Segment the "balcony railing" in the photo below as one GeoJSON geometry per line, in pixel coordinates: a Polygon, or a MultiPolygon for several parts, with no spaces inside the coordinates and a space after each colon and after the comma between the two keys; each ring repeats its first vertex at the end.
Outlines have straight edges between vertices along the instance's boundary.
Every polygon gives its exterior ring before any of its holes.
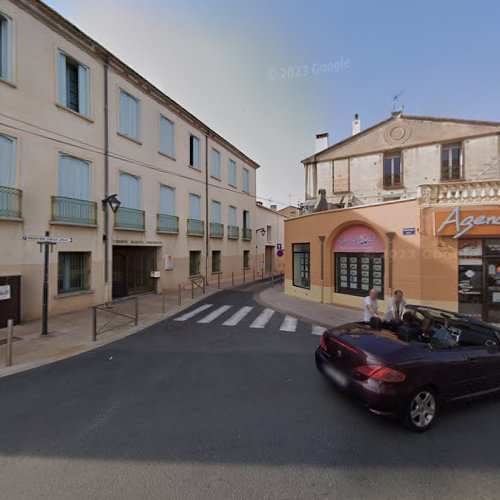
{"type": "Polygon", "coordinates": [[[52,196],[52,222],[87,225],[97,225],[97,204],[91,201],[59,196],[52,196]]]}
{"type": "Polygon", "coordinates": [[[179,217],[172,215],[161,214],[157,214],[157,232],[171,234],[178,234],[179,230],[179,217]]]}
{"type": "Polygon", "coordinates": [[[239,228],[238,226],[228,225],[228,239],[231,239],[235,240],[239,239],[239,228]]]}
{"type": "Polygon", "coordinates": [[[22,191],[18,189],[10,187],[0,186],[0,217],[7,218],[21,218],[22,215],[21,208],[22,191]]]}
{"type": "Polygon", "coordinates": [[[242,237],[243,240],[250,241],[252,238],[252,230],[249,228],[243,228],[242,237]]]}
{"type": "Polygon", "coordinates": [[[223,238],[224,234],[224,225],[220,223],[216,223],[212,222],[210,224],[210,237],[215,238],[223,238]]]}
{"type": "Polygon", "coordinates": [[[203,236],[204,234],[204,221],[195,219],[188,219],[187,222],[187,234],[191,236],[203,236]]]}
{"type": "Polygon", "coordinates": [[[466,181],[448,182],[436,184],[428,184],[419,186],[418,195],[419,201],[421,205],[441,205],[464,204],[495,204],[500,203],[500,180],[486,180],[484,181],[466,181]]]}
{"type": "Polygon", "coordinates": [[[141,210],[124,207],[120,207],[117,212],[115,216],[115,229],[141,230],[145,230],[145,212],[141,210]]]}

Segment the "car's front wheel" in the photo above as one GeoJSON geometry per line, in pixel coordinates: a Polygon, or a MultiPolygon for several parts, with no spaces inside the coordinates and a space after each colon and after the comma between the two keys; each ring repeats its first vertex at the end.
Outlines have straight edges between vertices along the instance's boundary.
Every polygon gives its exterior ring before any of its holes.
{"type": "Polygon", "coordinates": [[[438,401],[435,392],[429,388],[422,388],[414,393],[409,399],[408,403],[404,411],[403,417],[403,421],[408,428],[416,432],[423,432],[429,429],[433,424],[436,418],[438,409],[438,401]]]}

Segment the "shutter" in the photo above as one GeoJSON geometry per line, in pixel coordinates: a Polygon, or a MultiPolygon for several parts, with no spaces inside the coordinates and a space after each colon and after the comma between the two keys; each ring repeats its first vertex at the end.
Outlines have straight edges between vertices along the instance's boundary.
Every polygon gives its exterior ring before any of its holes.
{"type": "Polygon", "coordinates": [[[229,225],[236,226],[237,226],[237,209],[234,207],[229,207],[229,225]]]}
{"type": "Polygon", "coordinates": [[[199,196],[193,194],[189,194],[189,217],[190,219],[201,220],[201,201],[199,196]]]}
{"type": "Polygon", "coordinates": [[[197,168],[201,167],[200,166],[200,142],[198,138],[194,137],[193,138],[193,165],[197,168]]]}
{"type": "Polygon", "coordinates": [[[211,221],[215,223],[221,223],[221,206],[220,202],[214,201],[212,201],[212,219],[211,221]]]}
{"type": "Polygon", "coordinates": [[[250,190],[249,189],[249,173],[247,169],[243,169],[243,191],[247,192],[247,194],[250,190]]]}
{"type": "Polygon", "coordinates": [[[66,64],[66,58],[65,54],[58,50],[58,103],[64,106],[67,106],[67,87],[66,64]]]}
{"type": "Polygon", "coordinates": [[[230,160],[229,167],[229,184],[233,186],[236,186],[236,163],[232,160],[230,160]]]}
{"type": "Polygon", "coordinates": [[[78,98],[78,103],[79,113],[87,117],[90,115],[89,102],[90,102],[89,89],[89,70],[86,66],[80,65],[78,67],[78,89],[79,93],[78,98]]]}
{"type": "Polygon", "coordinates": [[[174,124],[168,119],[162,116],[160,118],[160,151],[172,157],[173,158],[175,153],[174,148],[174,124]]]}
{"type": "Polygon", "coordinates": [[[120,173],[119,180],[119,197],[123,207],[128,208],[137,209],[141,209],[141,194],[140,179],[132,175],[124,173],[120,173]]]}
{"type": "Polygon", "coordinates": [[[0,34],[0,52],[1,50],[0,59],[1,64],[0,71],[0,76],[8,80],[10,80],[12,76],[11,73],[11,39],[12,41],[11,32],[11,19],[0,15],[0,23],[1,27],[0,34]]]}
{"type": "Polygon", "coordinates": [[[0,186],[11,187],[15,186],[15,163],[16,143],[15,139],[0,135],[0,186]]]}
{"type": "Polygon", "coordinates": [[[221,177],[220,172],[220,154],[217,150],[213,149],[212,150],[212,176],[219,178],[221,177]]]}
{"type": "Polygon", "coordinates": [[[175,193],[175,189],[167,186],[160,186],[160,213],[167,215],[175,215],[176,211],[175,193]]]}
{"type": "Polygon", "coordinates": [[[82,200],[90,201],[91,197],[91,167],[90,163],[79,159],[64,155],[61,155],[59,161],[59,171],[58,194],[62,196],[82,200]]]}

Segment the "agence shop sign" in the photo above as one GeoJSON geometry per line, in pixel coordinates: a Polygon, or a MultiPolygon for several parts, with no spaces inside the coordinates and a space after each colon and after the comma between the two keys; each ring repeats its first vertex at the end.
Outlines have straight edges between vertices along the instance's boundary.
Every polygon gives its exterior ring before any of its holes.
{"type": "Polygon", "coordinates": [[[496,236],[500,235],[500,210],[479,210],[475,211],[467,210],[462,210],[457,206],[450,212],[435,212],[435,234],[441,236],[453,236],[453,238],[459,238],[462,236],[476,236],[480,235],[489,236],[496,236]]]}

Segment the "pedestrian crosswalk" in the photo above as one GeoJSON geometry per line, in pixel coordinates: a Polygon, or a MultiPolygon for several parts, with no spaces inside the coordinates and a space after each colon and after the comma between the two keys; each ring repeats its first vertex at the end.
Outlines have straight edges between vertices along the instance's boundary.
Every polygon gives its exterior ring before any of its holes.
{"type": "Polygon", "coordinates": [[[261,329],[269,328],[272,323],[279,332],[288,332],[307,331],[314,335],[322,335],[326,328],[320,326],[307,324],[305,331],[303,326],[299,327],[300,324],[298,319],[290,315],[283,315],[270,308],[262,308],[251,306],[237,306],[228,304],[215,306],[212,304],[203,304],[175,318],[174,321],[183,322],[192,320],[199,324],[220,324],[225,327],[246,326],[252,329],[261,329]]]}

